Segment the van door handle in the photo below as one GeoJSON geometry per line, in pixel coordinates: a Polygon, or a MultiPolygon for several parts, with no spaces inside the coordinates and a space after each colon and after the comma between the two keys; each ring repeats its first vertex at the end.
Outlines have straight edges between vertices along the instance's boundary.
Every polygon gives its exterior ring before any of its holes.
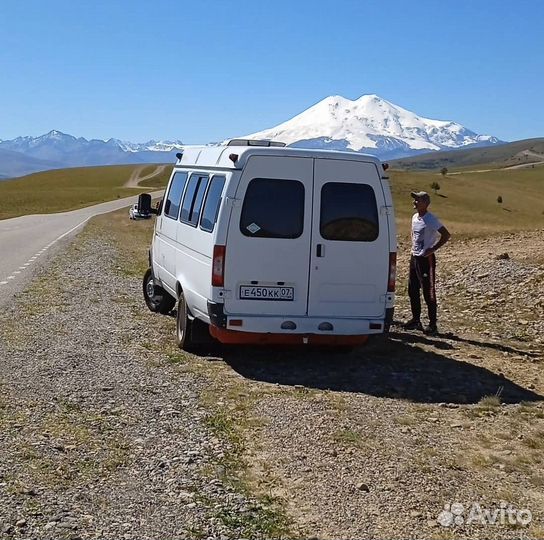
{"type": "Polygon", "coordinates": [[[317,244],[317,248],[316,253],[317,257],[323,257],[324,255],[324,246],[321,244],[317,244]]]}

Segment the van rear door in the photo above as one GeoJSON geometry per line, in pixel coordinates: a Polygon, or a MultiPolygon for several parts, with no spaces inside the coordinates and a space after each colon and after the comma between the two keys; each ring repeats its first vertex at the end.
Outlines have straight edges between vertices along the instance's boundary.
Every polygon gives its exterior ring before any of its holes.
{"type": "Polygon", "coordinates": [[[385,312],[384,296],[387,291],[389,264],[389,232],[384,195],[381,187],[380,174],[375,164],[356,161],[329,159],[315,159],[314,180],[314,195],[308,316],[337,317],[383,317],[385,312]]]}
{"type": "Polygon", "coordinates": [[[241,176],[236,192],[227,234],[224,277],[225,289],[225,309],[227,313],[265,315],[305,315],[307,310],[312,211],[313,173],[313,159],[302,157],[257,156],[249,157],[241,176]]]}

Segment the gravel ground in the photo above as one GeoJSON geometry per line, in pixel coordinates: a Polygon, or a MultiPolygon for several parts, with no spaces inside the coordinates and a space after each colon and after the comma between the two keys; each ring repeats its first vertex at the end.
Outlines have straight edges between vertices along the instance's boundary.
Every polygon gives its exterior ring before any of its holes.
{"type": "MultiPolygon", "coordinates": [[[[224,356],[228,366],[243,377],[253,394],[253,413],[261,419],[261,426],[252,433],[257,484],[284,500],[302,535],[324,538],[544,538],[544,389],[542,325],[544,313],[544,237],[539,232],[454,243],[439,253],[440,336],[432,338],[396,327],[388,341],[378,340],[349,355],[290,352],[275,355],[267,351],[224,356]],[[491,512],[510,508],[532,511],[532,523],[525,528],[498,517],[495,525],[468,518],[471,510],[479,510],[474,504],[491,512]],[[464,506],[464,522],[453,527],[440,523],[453,515],[449,511],[455,502],[464,506]]],[[[410,318],[404,280],[408,263],[405,244],[400,249],[397,317],[402,321],[410,318]]]]}
{"type": "MultiPolygon", "coordinates": [[[[49,271],[0,318],[0,538],[201,538],[278,537],[284,513],[291,529],[282,536],[325,538],[544,538],[544,392],[542,322],[544,315],[544,239],[541,231],[447,244],[439,254],[440,337],[394,329],[389,339],[378,339],[348,355],[313,349],[223,349],[202,357],[181,355],[172,349],[174,318],[149,314],[142,306],[139,277],[128,275],[116,264],[117,246],[91,231],[80,237],[67,256],[56,260],[49,271]],[[490,511],[512,508],[531,510],[533,520],[527,527],[518,524],[467,522],[473,502],[490,511]]],[[[398,319],[409,318],[405,293],[406,246],[400,245],[398,319]]]]}
{"type": "Polygon", "coordinates": [[[227,440],[216,437],[206,426],[209,414],[202,406],[201,395],[207,388],[208,380],[173,362],[182,360],[155,351],[164,337],[157,325],[163,324],[143,306],[139,279],[123,276],[115,266],[116,252],[112,243],[85,233],[67,255],[56,259],[51,267],[15,305],[1,316],[0,369],[0,538],[91,538],[120,539],[237,538],[245,534],[260,537],[265,536],[261,529],[263,508],[227,483],[222,462],[231,449],[227,440]]]}

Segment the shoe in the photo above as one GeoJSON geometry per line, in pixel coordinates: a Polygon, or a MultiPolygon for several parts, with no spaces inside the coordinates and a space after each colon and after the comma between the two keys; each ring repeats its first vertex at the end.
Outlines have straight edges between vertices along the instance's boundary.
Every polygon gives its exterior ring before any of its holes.
{"type": "Polygon", "coordinates": [[[421,320],[411,319],[403,325],[403,328],[407,330],[416,330],[423,331],[423,327],[420,321],[421,320]]]}
{"type": "Polygon", "coordinates": [[[427,335],[433,336],[437,336],[439,333],[436,325],[430,324],[422,331],[427,335]]]}

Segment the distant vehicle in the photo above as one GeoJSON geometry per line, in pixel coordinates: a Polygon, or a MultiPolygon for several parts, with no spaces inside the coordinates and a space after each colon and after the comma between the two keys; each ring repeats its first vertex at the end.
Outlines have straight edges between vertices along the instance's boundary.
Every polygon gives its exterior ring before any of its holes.
{"type": "Polygon", "coordinates": [[[161,204],[155,211],[157,220],[149,256],[150,266],[144,277],[143,290],[148,309],[167,314],[177,304],[177,345],[189,351],[206,332],[222,343],[322,344],[349,347],[365,343],[369,335],[386,332],[393,318],[396,263],[396,236],[392,197],[384,166],[376,157],[355,153],[286,148],[281,142],[233,140],[227,146],[187,148],[178,158],[161,204]]]}
{"type": "Polygon", "coordinates": [[[141,219],[147,219],[151,218],[152,214],[151,212],[146,212],[144,211],[140,208],[139,207],[138,203],[137,203],[130,207],[129,212],[129,218],[134,220],[141,219]]]}

